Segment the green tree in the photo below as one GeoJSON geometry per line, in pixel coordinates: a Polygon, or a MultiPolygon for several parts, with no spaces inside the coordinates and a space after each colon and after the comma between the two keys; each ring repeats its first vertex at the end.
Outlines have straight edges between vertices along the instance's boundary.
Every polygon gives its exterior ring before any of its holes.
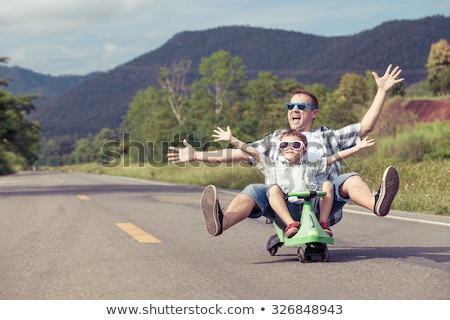
{"type": "Polygon", "coordinates": [[[98,133],[94,138],[93,145],[95,153],[95,159],[101,164],[109,162],[113,159],[115,154],[121,154],[120,149],[120,140],[114,130],[108,128],[104,128],[98,132],[98,133]]]}
{"type": "Polygon", "coordinates": [[[76,148],[77,140],[76,136],[72,135],[62,135],[64,136],[59,136],[47,138],[42,141],[38,160],[36,165],[43,166],[41,165],[50,166],[60,166],[72,163],[71,154],[76,148]]]}
{"type": "MultiPolygon", "coordinates": [[[[36,161],[38,157],[40,134],[40,127],[37,123],[33,123],[27,120],[26,116],[36,109],[32,101],[40,96],[36,95],[16,96],[9,92],[0,89],[0,165],[3,169],[1,172],[8,173],[9,162],[5,157],[6,153],[23,159],[26,166],[30,165],[36,161]]],[[[8,80],[3,78],[0,82],[0,86],[7,86],[8,80]]],[[[0,63],[5,63],[8,58],[0,58],[0,63]]],[[[15,170],[11,167],[10,173],[15,170]]]]}
{"type": "Polygon", "coordinates": [[[95,159],[96,154],[92,136],[93,135],[89,134],[84,138],[82,138],[76,141],[76,145],[75,149],[71,154],[71,160],[73,164],[86,163],[88,163],[94,161],[95,159]]]}
{"type": "Polygon", "coordinates": [[[367,108],[368,95],[367,84],[364,76],[351,73],[342,76],[341,80],[337,89],[334,90],[327,99],[327,103],[320,106],[322,116],[321,121],[331,128],[336,128],[359,121],[363,113],[367,108]]]}
{"type": "Polygon", "coordinates": [[[430,91],[435,95],[447,95],[450,91],[450,46],[446,39],[442,39],[439,41],[431,45],[428,61],[426,65],[428,72],[427,83],[430,91]]]}
{"type": "MultiPolygon", "coordinates": [[[[285,93],[282,89],[277,76],[273,75],[269,72],[261,71],[256,79],[249,80],[243,91],[245,99],[241,110],[233,110],[234,118],[232,123],[240,127],[241,134],[239,135],[242,139],[246,139],[252,141],[261,137],[277,128],[285,128],[287,124],[287,118],[280,116],[280,109],[284,109],[284,105],[285,93]]],[[[240,133],[236,129],[236,134],[240,133]]]]}
{"type": "Polygon", "coordinates": [[[59,153],[59,147],[56,140],[52,139],[48,139],[43,143],[40,149],[39,158],[37,162],[38,167],[39,166],[58,166],[63,165],[62,157],[59,153]]]}
{"type": "Polygon", "coordinates": [[[166,67],[161,67],[158,82],[163,89],[167,92],[167,96],[170,107],[178,122],[180,124],[183,122],[185,114],[183,108],[188,97],[188,87],[186,83],[186,76],[191,66],[191,60],[187,60],[183,59],[177,63],[174,63],[170,69],[166,67]]]}
{"type": "MultiPolygon", "coordinates": [[[[4,79],[0,78],[0,87],[3,86],[7,86],[8,84],[8,79],[4,79]]],[[[5,64],[7,63],[9,59],[6,57],[0,57],[0,64],[5,64]]],[[[0,69],[0,73],[1,75],[1,71],[0,69]]]]}
{"type": "Polygon", "coordinates": [[[239,57],[233,57],[226,51],[220,50],[206,58],[202,58],[199,67],[199,72],[202,77],[198,80],[192,83],[189,90],[190,91],[189,106],[186,120],[179,128],[179,135],[188,137],[189,142],[197,147],[208,148],[211,141],[211,134],[214,127],[230,124],[231,119],[236,116],[236,110],[240,109],[240,103],[242,99],[242,89],[245,85],[245,79],[244,68],[242,61],[239,57]]]}
{"type": "Polygon", "coordinates": [[[147,89],[138,91],[130,104],[129,109],[121,126],[121,130],[123,133],[122,149],[124,152],[124,162],[135,159],[141,162],[147,162],[156,163],[161,162],[167,151],[168,141],[171,141],[174,133],[174,128],[178,128],[178,122],[174,116],[168,104],[167,93],[163,90],[149,86],[147,89]]]}
{"type": "Polygon", "coordinates": [[[206,91],[212,95],[214,99],[214,111],[216,115],[221,114],[224,108],[231,105],[236,92],[242,87],[242,82],[245,78],[244,69],[241,58],[237,57],[233,57],[227,52],[223,50],[219,50],[207,58],[202,58],[199,67],[199,73],[203,78],[201,83],[204,85],[206,91]]]}
{"type": "Polygon", "coordinates": [[[179,136],[174,138],[174,144],[180,144],[181,137],[185,137],[191,144],[198,148],[200,148],[211,141],[211,130],[218,125],[215,112],[214,111],[214,97],[206,90],[207,82],[204,78],[199,80],[194,82],[190,87],[190,91],[191,93],[188,102],[189,106],[188,110],[188,114],[182,125],[178,127],[179,131],[175,134],[179,136]]]}

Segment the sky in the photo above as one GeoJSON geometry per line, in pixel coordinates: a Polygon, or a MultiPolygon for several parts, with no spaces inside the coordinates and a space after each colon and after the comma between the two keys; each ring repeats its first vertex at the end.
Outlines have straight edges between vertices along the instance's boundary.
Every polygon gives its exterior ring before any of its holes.
{"type": "Polygon", "coordinates": [[[55,76],[62,75],[85,75],[91,72],[111,70],[144,54],[159,48],[176,34],[185,31],[200,31],[225,26],[248,26],[299,32],[321,36],[338,36],[353,35],[373,28],[387,21],[418,19],[435,15],[450,16],[450,0],[380,0],[368,2],[355,0],[216,0],[0,0],[0,57],[9,57],[8,66],[19,66],[36,72],[55,76]]]}

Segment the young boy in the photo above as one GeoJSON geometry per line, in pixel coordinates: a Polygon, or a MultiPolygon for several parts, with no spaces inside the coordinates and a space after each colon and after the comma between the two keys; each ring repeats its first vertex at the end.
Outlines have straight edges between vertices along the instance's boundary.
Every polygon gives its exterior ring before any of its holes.
{"type": "MultiPolygon", "coordinates": [[[[289,238],[293,236],[298,232],[300,207],[303,201],[294,197],[288,198],[286,193],[317,189],[315,176],[326,171],[328,166],[374,144],[373,139],[363,138],[354,147],[338,152],[331,156],[321,159],[316,162],[308,162],[305,156],[307,152],[307,138],[299,131],[291,129],[284,132],[280,137],[279,152],[281,157],[276,161],[247,144],[234,137],[229,126],[226,131],[218,127],[214,132],[215,141],[224,141],[229,142],[234,146],[251,155],[256,161],[258,167],[265,177],[265,183],[270,186],[267,192],[270,206],[268,210],[273,210],[286,225],[285,236],[289,238]]],[[[327,223],[333,203],[334,195],[334,187],[330,181],[324,180],[320,190],[327,192],[326,196],[320,198],[319,207],[319,222],[321,226],[328,235],[333,235],[327,223]]],[[[270,216],[269,212],[264,212],[264,216],[270,216]]]]}

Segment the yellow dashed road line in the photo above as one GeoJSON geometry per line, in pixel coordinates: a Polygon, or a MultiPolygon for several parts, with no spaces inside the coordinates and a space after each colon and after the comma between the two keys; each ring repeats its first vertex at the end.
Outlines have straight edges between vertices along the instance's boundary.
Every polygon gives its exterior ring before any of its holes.
{"type": "MultiPolygon", "coordinates": [[[[141,229],[135,225],[131,223],[116,223],[116,225],[131,236],[137,241],[141,243],[160,243],[161,241],[150,234],[141,229]]],[[[77,195],[78,198],[83,201],[90,200],[90,197],[86,195],[77,195]]]]}
{"type": "Polygon", "coordinates": [[[141,243],[160,243],[161,241],[150,234],[139,228],[135,225],[131,223],[116,223],[116,225],[131,236],[136,240],[141,243]]]}

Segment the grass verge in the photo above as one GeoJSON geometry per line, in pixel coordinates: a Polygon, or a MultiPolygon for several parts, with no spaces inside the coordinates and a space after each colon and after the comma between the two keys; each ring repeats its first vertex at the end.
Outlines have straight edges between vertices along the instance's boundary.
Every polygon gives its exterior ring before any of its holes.
{"type": "MultiPolygon", "coordinates": [[[[382,161],[366,160],[354,157],[350,159],[343,167],[343,172],[358,171],[374,191],[378,188],[384,169],[389,165],[393,165],[398,169],[400,177],[400,190],[391,208],[398,210],[450,216],[450,189],[448,181],[450,174],[450,160],[426,160],[416,163],[384,160],[382,161]]],[[[252,168],[242,164],[219,164],[191,163],[179,165],[170,164],[163,167],[156,167],[148,164],[140,166],[136,164],[126,168],[122,167],[106,168],[93,163],[53,168],[62,171],[71,171],[132,177],[136,178],[185,184],[194,185],[201,185],[214,184],[219,187],[241,190],[250,183],[263,183],[263,176],[256,168],[252,168]]]]}

